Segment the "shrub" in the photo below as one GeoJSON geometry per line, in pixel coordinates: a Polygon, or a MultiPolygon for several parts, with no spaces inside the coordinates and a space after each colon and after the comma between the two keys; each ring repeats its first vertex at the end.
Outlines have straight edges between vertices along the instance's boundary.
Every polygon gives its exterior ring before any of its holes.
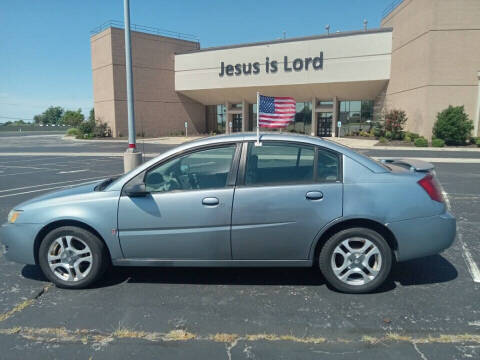
{"type": "Polygon", "coordinates": [[[383,137],[385,134],[385,130],[383,122],[379,121],[376,121],[373,126],[373,127],[372,131],[374,136],[377,138],[383,137]]]}
{"type": "Polygon", "coordinates": [[[448,108],[437,114],[437,119],[433,128],[433,134],[435,138],[443,139],[447,145],[464,145],[473,128],[473,124],[464,110],[464,106],[457,106],[455,107],[450,105],[448,108]]]}
{"type": "Polygon", "coordinates": [[[79,135],[80,135],[80,133],[79,129],[75,128],[69,128],[67,132],[67,136],[75,136],[75,137],[79,135]]]}
{"type": "Polygon", "coordinates": [[[477,147],[480,147],[480,138],[477,138],[476,143],[477,147]]]}
{"type": "Polygon", "coordinates": [[[410,143],[412,142],[412,140],[409,136],[405,136],[404,141],[410,143]]]}
{"type": "Polygon", "coordinates": [[[414,145],[417,147],[428,147],[428,140],[423,137],[419,137],[414,141],[414,145]]]}
{"type": "Polygon", "coordinates": [[[83,138],[84,136],[82,135],[88,134],[92,134],[94,130],[95,126],[95,121],[88,120],[81,123],[78,128],[82,136],[83,138]]]}
{"type": "Polygon", "coordinates": [[[95,137],[111,137],[111,131],[107,124],[95,119],[89,118],[90,119],[81,123],[78,130],[80,134],[76,137],[88,139],[95,137]]]}
{"type": "Polygon", "coordinates": [[[445,141],[441,139],[435,138],[436,139],[432,139],[432,147],[444,147],[445,143],[445,141]]]}
{"type": "Polygon", "coordinates": [[[385,129],[387,132],[391,132],[392,139],[399,140],[403,139],[404,135],[404,131],[403,130],[404,126],[407,121],[407,117],[405,111],[396,109],[390,111],[385,114],[385,129]]]}
{"type": "Polygon", "coordinates": [[[385,134],[385,138],[389,139],[390,141],[393,137],[392,132],[390,131],[386,131],[385,134]]]}
{"type": "Polygon", "coordinates": [[[476,145],[477,142],[480,138],[480,137],[476,138],[477,137],[471,137],[469,140],[471,145],[476,145]]]}
{"type": "Polygon", "coordinates": [[[405,136],[408,136],[411,140],[412,141],[413,141],[421,136],[418,133],[410,132],[407,131],[405,134],[405,136]]]}
{"type": "Polygon", "coordinates": [[[384,137],[380,137],[379,140],[380,143],[386,143],[387,141],[388,140],[384,137]]]}

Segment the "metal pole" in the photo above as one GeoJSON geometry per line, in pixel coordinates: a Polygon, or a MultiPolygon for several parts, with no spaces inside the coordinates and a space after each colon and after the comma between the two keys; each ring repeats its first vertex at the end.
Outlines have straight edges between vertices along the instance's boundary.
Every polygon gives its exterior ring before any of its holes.
{"type": "Polygon", "coordinates": [[[125,53],[126,75],[127,108],[128,120],[128,148],[124,155],[124,168],[125,172],[129,171],[141,164],[142,157],[140,152],[137,151],[136,146],[135,120],[134,113],[134,101],[133,84],[132,61],[131,49],[130,18],[129,0],[124,0],[124,16],[125,30],[124,29],[125,36],[125,53]]]}
{"type": "Polygon", "coordinates": [[[257,135],[257,139],[255,143],[255,146],[261,146],[260,140],[259,127],[259,121],[260,103],[260,96],[259,92],[256,93],[257,101],[257,130],[256,128],[257,135]]]}
{"type": "Polygon", "coordinates": [[[134,101],[133,86],[132,63],[131,48],[130,25],[130,17],[129,0],[124,0],[124,4],[125,40],[126,73],[127,106],[128,110],[128,136],[129,148],[136,148],[135,120],[134,115],[134,101]]]}

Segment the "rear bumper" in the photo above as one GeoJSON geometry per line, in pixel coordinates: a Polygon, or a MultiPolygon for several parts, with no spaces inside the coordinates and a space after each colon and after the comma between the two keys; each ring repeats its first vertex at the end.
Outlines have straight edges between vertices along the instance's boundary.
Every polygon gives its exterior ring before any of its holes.
{"type": "Polygon", "coordinates": [[[436,216],[424,218],[419,218],[395,222],[386,225],[392,232],[396,238],[398,247],[395,253],[397,261],[403,261],[426,256],[437,254],[451,246],[454,241],[456,233],[456,220],[450,213],[446,212],[436,216]]]}
{"type": "Polygon", "coordinates": [[[41,224],[11,224],[7,223],[0,226],[0,242],[3,246],[2,250],[7,259],[24,264],[35,264],[34,245],[35,238],[41,228],[41,224]]]}

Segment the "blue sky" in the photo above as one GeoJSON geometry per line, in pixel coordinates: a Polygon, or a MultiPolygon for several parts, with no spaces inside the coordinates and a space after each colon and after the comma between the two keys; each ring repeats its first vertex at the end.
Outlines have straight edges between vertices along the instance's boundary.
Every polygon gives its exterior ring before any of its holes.
{"type": "MultiPolygon", "coordinates": [[[[8,117],[30,119],[36,114],[43,112],[49,105],[61,106],[68,109],[82,108],[85,115],[93,105],[89,36],[92,29],[108,20],[123,20],[123,0],[17,0],[0,2],[1,37],[0,42],[0,122],[9,121],[8,117]]],[[[369,28],[379,27],[382,11],[393,0],[278,0],[274,1],[252,0],[237,1],[203,0],[130,0],[132,23],[198,35],[202,47],[215,46],[274,39],[281,37],[284,30],[288,37],[304,36],[324,33],[326,23],[331,25],[331,32],[361,29],[364,17],[369,21],[369,28]]]]}

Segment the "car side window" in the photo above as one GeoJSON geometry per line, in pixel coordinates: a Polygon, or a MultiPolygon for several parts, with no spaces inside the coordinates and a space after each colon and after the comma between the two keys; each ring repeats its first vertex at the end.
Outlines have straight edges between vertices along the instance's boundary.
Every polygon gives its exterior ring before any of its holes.
{"type": "Polygon", "coordinates": [[[166,192],[178,190],[196,190],[218,188],[226,187],[228,175],[230,171],[235,152],[236,146],[234,145],[225,146],[196,151],[173,159],[161,164],[147,172],[144,179],[146,190],[150,192],[166,192]]]}
{"type": "Polygon", "coordinates": [[[340,180],[341,176],[340,155],[334,152],[319,148],[317,158],[317,182],[335,182],[340,180]]]}
{"type": "Polygon", "coordinates": [[[307,182],[313,182],[314,164],[314,147],[306,145],[290,143],[271,143],[265,142],[260,146],[256,146],[252,143],[249,143],[247,157],[245,183],[247,185],[280,184],[287,184],[307,182]]]}

